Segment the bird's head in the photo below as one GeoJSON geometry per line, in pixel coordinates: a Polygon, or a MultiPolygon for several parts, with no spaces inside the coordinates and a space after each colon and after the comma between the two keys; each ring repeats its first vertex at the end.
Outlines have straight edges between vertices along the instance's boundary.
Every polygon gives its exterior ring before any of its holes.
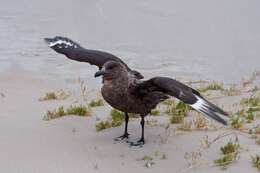
{"type": "Polygon", "coordinates": [[[121,78],[129,75],[128,74],[127,70],[123,64],[119,62],[113,61],[109,61],[107,62],[103,65],[102,69],[95,73],[95,77],[103,76],[103,79],[106,80],[111,80],[121,78]]]}

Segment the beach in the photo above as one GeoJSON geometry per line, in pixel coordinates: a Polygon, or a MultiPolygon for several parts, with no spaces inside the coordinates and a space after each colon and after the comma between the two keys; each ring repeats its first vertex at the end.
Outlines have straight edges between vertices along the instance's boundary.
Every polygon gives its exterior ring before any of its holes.
{"type": "MultiPolygon", "coordinates": [[[[228,112],[233,113],[240,108],[242,98],[249,98],[254,94],[259,95],[260,78],[258,72],[252,80],[252,75],[260,69],[259,51],[260,39],[259,24],[255,21],[259,19],[258,1],[245,2],[241,0],[227,2],[211,1],[181,2],[168,0],[164,2],[136,0],[123,2],[118,0],[106,1],[101,0],[95,1],[90,0],[86,1],[54,1],[11,0],[2,3],[0,9],[0,111],[0,172],[20,173],[45,173],[86,172],[90,173],[139,172],[150,172],[203,173],[234,172],[238,173],[249,172],[258,172],[256,168],[252,166],[251,156],[260,153],[260,148],[248,130],[260,124],[257,116],[252,123],[245,123],[241,129],[235,129],[229,126],[223,127],[217,123],[209,121],[210,129],[198,129],[180,130],[179,124],[170,124],[169,117],[160,106],[160,116],[148,116],[145,131],[146,143],[142,148],[129,146],[125,141],[117,142],[112,140],[123,132],[124,124],[97,132],[96,127],[97,123],[110,117],[111,108],[106,102],[104,106],[92,107],[90,116],[81,116],[71,115],[49,120],[43,120],[48,111],[56,109],[61,106],[68,107],[73,104],[82,103],[81,82],[86,86],[86,105],[93,99],[101,98],[100,90],[102,83],[101,79],[94,79],[94,73],[99,69],[86,63],[71,61],[64,56],[56,53],[44,43],[43,38],[59,35],[71,38],[86,48],[106,51],[117,55],[132,68],[142,73],[146,79],[155,76],[165,76],[173,78],[185,83],[190,86],[197,87],[191,82],[215,81],[223,85],[225,90],[213,91],[202,93],[208,99],[228,112]],[[230,141],[237,143],[241,146],[238,157],[224,170],[220,167],[215,165],[213,161],[220,157],[220,147],[230,141]],[[69,93],[68,98],[43,101],[39,101],[47,92],[63,90],[69,93]],[[230,94],[232,86],[239,90],[238,94],[230,94]],[[205,144],[225,134],[210,145],[205,144]]],[[[130,140],[136,140],[140,137],[141,129],[138,117],[129,121],[130,140]]],[[[193,119],[197,114],[193,110],[186,119],[193,119]]]]}

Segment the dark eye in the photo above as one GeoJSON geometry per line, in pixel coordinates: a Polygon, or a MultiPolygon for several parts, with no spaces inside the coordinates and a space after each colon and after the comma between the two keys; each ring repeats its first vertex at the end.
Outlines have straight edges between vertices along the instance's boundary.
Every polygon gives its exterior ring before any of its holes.
{"type": "Polygon", "coordinates": [[[109,66],[108,65],[107,69],[110,70],[114,69],[116,66],[117,65],[113,64],[109,66]]]}

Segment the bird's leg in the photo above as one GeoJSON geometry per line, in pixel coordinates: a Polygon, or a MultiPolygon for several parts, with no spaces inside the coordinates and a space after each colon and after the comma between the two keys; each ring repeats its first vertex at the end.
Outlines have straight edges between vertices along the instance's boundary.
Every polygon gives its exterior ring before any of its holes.
{"type": "Polygon", "coordinates": [[[127,112],[125,112],[125,127],[124,134],[114,139],[116,141],[120,141],[126,139],[128,139],[129,134],[128,131],[128,125],[129,117],[127,112]]]}
{"type": "Polygon", "coordinates": [[[144,127],[145,123],[144,118],[146,116],[142,115],[141,116],[141,120],[140,125],[141,123],[142,131],[141,138],[136,142],[132,142],[131,141],[130,146],[138,146],[142,147],[145,143],[144,136],[144,127]]]}

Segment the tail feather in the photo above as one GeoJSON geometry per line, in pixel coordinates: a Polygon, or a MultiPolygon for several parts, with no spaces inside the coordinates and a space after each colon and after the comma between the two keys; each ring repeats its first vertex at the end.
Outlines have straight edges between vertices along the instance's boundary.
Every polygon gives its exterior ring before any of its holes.
{"type": "Polygon", "coordinates": [[[202,97],[196,96],[197,100],[194,104],[191,104],[191,107],[207,116],[225,125],[227,125],[228,124],[226,118],[227,120],[228,114],[219,108],[202,97]]]}

